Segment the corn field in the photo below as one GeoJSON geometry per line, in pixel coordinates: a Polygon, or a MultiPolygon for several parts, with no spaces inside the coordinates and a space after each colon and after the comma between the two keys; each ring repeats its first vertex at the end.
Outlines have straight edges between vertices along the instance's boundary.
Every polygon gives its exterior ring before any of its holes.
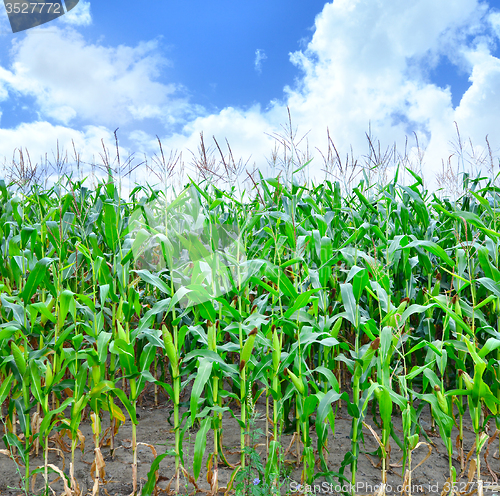
{"type": "Polygon", "coordinates": [[[46,190],[34,184],[28,192],[15,191],[0,181],[0,399],[3,434],[2,454],[19,467],[20,491],[32,495],[34,477],[44,481],[36,494],[55,494],[51,484],[58,478],[65,496],[83,495],[74,472],[75,458],[87,446],[94,454],[92,495],[106,494],[103,445],[113,454],[115,437],[126,422],[132,423],[130,480],[133,495],[185,494],[181,480],[189,480],[194,494],[205,470],[210,494],[283,494],[284,432],[293,433],[293,451],[302,476],[296,493],[306,493],[319,480],[343,485],[343,494],[355,496],[358,466],[370,414],[376,422],[368,427],[377,444],[380,472],[379,496],[385,494],[392,446],[401,449],[400,473],[403,494],[411,495],[414,450],[432,448],[432,441],[421,424],[422,414],[431,414],[432,429],[443,441],[449,466],[448,478],[441,485],[444,494],[458,493],[456,482],[463,477],[483,496],[485,482],[497,479],[499,467],[491,467],[483,454],[498,449],[500,426],[500,190],[492,181],[464,178],[462,195],[452,202],[425,191],[421,177],[412,172],[413,184],[404,187],[396,178],[383,187],[362,181],[347,195],[338,182],[325,181],[316,187],[260,177],[245,199],[206,183],[191,182],[169,201],[167,191],[139,185],[123,200],[111,176],[92,189],[67,177],[46,190]],[[138,402],[147,389],[158,403],[165,397],[173,412],[174,447],[154,457],[146,483],[137,480],[138,402]],[[327,455],[338,448],[330,441],[339,410],[351,418],[350,446],[340,467],[332,468],[327,455]],[[222,423],[229,419],[239,430],[238,461],[229,462],[222,423]],[[264,449],[258,458],[252,440],[257,402],[265,411],[264,449]],[[72,458],[67,471],[49,460],[52,449],[65,438],[72,458]],[[195,432],[194,456],[185,460],[186,435],[195,432]],[[464,449],[464,430],[472,429],[475,441],[472,451],[464,449]],[[174,473],[162,474],[165,456],[176,460],[174,473]],[[222,465],[232,468],[230,481],[220,481],[217,472],[222,465]],[[80,426],[90,420],[93,440],[85,440],[80,426]],[[394,418],[401,418],[403,433],[394,430],[394,418]],[[168,478],[168,487],[160,490],[158,480],[168,478]],[[43,456],[43,465],[33,465],[34,456],[43,456]],[[188,402],[181,401],[181,392],[189,390],[188,402]]]}

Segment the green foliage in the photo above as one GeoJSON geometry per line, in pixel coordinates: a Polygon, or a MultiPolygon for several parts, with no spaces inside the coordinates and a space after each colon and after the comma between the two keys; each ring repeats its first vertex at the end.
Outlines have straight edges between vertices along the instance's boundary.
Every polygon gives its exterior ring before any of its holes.
{"type": "MultiPolygon", "coordinates": [[[[477,478],[481,480],[480,453],[488,439],[483,411],[500,426],[500,276],[499,189],[491,185],[469,191],[453,202],[428,195],[415,173],[411,187],[391,183],[384,188],[361,181],[351,194],[342,194],[340,183],[300,186],[293,179],[284,185],[279,178],[264,179],[254,186],[254,199],[240,198],[209,185],[191,183],[169,204],[166,191],[137,187],[129,200],[121,199],[113,182],[98,184],[94,192],[67,178],[45,192],[36,188],[20,197],[2,186],[0,204],[0,399],[6,413],[5,447],[25,465],[24,483],[30,478],[30,452],[36,444],[42,446],[46,461],[53,432],[65,432],[70,437],[72,462],[79,444],[79,427],[86,409],[91,413],[96,459],[95,483],[98,487],[105,474],[100,466],[103,416],[109,416],[115,434],[128,416],[132,421],[132,483],[137,494],[137,401],[151,382],[157,402],[161,389],[173,402],[175,446],[166,456],[175,456],[175,492],[180,492],[179,477],[186,472],[184,435],[198,426],[191,477],[196,482],[202,474],[204,454],[209,450],[208,479],[212,492],[218,490],[217,466],[229,463],[224,452],[222,421],[230,417],[240,429],[241,460],[230,482],[238,495],[274,494],[283,482],[281,434],[286,430],[295,431],[295,449],[304,484],[312,484],[317,477],[346,483],[345,468],[350,467],[353,486],[368,411],[379,412],[377,439],[384,483],[393,441],[403,449],[403,478],[411,477],[411,454],[419,446],[420,414],[428,407],[449,453],[451,482],[457,475],[451,463],[453,425],[459,425],[459,446],[463,441],[463,415],[470,414],[475,434],[477,478]],[[352,419],[351,446],[337,472],[328,463],[329,435],[335,432],[335,414],[342,401],[352,419]],[[266,433],[254,427],[257,400],[265,403],[269,426],[266,433]],[[403,415],[404,439],[393,430],[392,417],[403,415]],[[259,455],[254,446],[264,436],[266,451],[259,455]],[[190,388],[189,404],[181,403],[181,390],[190,388]],[[39,416],[41,430],[33,430],[29,418],[39,416]],[[311,423],[315,427],[317,442],[311,438],[311,423]],[[211,431],[214,443],[206,442],[211,431]]],[[[154,492],[163,454],[153,463],[144,495],[154,492]]],[[[69,484],[73,490],[77,482],[70,473],[69,484]]]]}

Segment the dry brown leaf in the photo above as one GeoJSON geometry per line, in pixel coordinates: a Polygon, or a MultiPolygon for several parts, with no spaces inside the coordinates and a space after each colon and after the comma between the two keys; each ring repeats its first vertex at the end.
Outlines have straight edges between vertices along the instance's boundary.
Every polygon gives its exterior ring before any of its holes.
{"type": "Polygon", "coordinates": [[[95,455],[94,460],[92,464],[91,471],[91,476],[94,481],[99,481],[99,477],[103,482],[105,478],[105,463],[100,448],[94,448],[95,455]]]}
{"type": "Polygon", "coordinates": [[[99,446],[100,448],[109,446],[111,442],[110,431],[111,431],[111,427],[108,427],[101,436],[101,438],[99,446]]]}
{"type": "Polygon", "coordinates": [[[362,422],[365,427],[368,428],[371,433],[379,445],[379,446],[384,454],[385,456],[386,452],[386,449],[377,433],[374,430],[371,425],[370,425],[363,421],[364,422],[362,422]]]}
{"type": "Polygon", "coordinates": [[[137,492],[137,463],[133,463],[132,466],[132,479],[133,491],[131,495],[132,496],[134,496],[137,492]]]}
{"type": "Polygon", "coordinates": [[[473,480],[475,476],[476,468],[476,459],[472,458],[474,459],[471,459],[468,472],[468,481],[470,484],[473,480]]]}
{"type": "Polygon", "coordinates": [[[213,496],[218,492],[218,469],[217,465],[214,466],[213,475],[211,481],[211,488],[210,495],[213,496]]]}
{"type": "Polygon", "coordinates": [[[448,477],[443,487],[443,489],[441,493],[441,496],[444,496],[450,492],[451,483],[451,479],[452,478],[448,477]]]}
{"type": "Polygon", "coordinates": [[[384,496],[385,494],[386,485],[385,483],[381,483],[377,491],[374,495],[375,496],[384,496]]]}
{"type": "Polygon", "coordinates": [[[422,441],[423,442],[419,442],[412,451],[413,452],[414,451],[422,445],[426,445],[428,448],[428,452],[424,459],[420,462],[414,467],[412,468],[411,472],[412,472],[426,461],[430,456],[432,451],[432,447],[431,445],[427,443],[422,441]]]}
{"type": "MultiPolygon", "coordinates": [[[[60,476],[57,479],[51,483],[52,484],[61,478],[63,482],[64,491],[61,496],[73,496],[73,494],[69,486],[68,485],[67,480],[62,470],[56,466],[52,464],[47,464],[47,467],[49,467],[60,476]]],[[[36,467],[39,468],[44,468],[44,466],[39,466],[41,467],[36,467]]],[[[52,494],[55,494],[54,490],[52,494]]]]}
{"type": "Polygon", "coordinates": [[[97,496],[97,495],[99,491],[99,480],[100,479],[96,478],[94,480],[94,485],[92,491],[92,496],[97,496]]]}
{"type": "MultiPolygon", "coordinates": [[[[40,413],[36,412],[32,415],[30,424],[31,426],[31,439],[37,434],[39,433],[39,429],[42,422],[42,419],[39,414],[40,413]]],[[[40,441],[38,436],[35,441],[34,446],[30,452],[31,453],[35,451],[37,457],[39,453],[40,441]]]]}
{"type": "Polygon", "coordinates": [[[487,458],[490,450],[490,447],[493,442],[496,438],[500,432],[497,428],[495,432],[488,441],[484,455],[484,458],[486,466],[495,484],[498,482],[498,478],[496,474],[492,469],[489,463],[487,458]]]}
{"type": "Polygon", "coordinates": [[[74,468],[72,463],[70,461],[70,477],[73,494],[73,496],[81,496],[81,490],[79,485],[74,477],[74,468]]]}
{"type": "MultiPolygon", "coordinates": [[[[297,433],[298,432],[294,431],[292,438],[288,447],[285,451],[283,455],[285,457],[291,449],[296,439],[297,433]]],[[[294,455],[297,457],[298,455],[299,454],[294,455]]]]}
{"type": "Polygon", "coordinates": [[[214,455],[212,454],[211,454],[208,460],[207,465],[207,471],[206,478],[209,485],[212,485],[213,471],[212,472],[213,459],[214,455]]]}
{"type": "Polygon", "coordinates": [[[77,435],[79,439],[80,443],[80,447],[82,454],[83,454],[85,447],[85,437],[79,429],[77,431],[77,435]]]}
{"type": "Polygon", "coordinates": [[[381,466],[381,458],[376,465],[375,463],[367,453],[364,453],[366,457],[370,462],[374,469],[375,468],[380,468],[381,466]]]}
{"type": "Polygon", "coordinates": [[[180,467],[180,468],[184,475],[195,488],[195,493],[198,492],[208,493],[209,491],[199,488],[199,487],[196,482],[196,481],[192,475],[187,472],[183,466],[180,467]]]}
{"type": "Polygon", "coordinates": [[[138,441],[137,446],[142,445],[147,447],[151,450],[154,457],[156,458],[157,456],[157,452],[154,446],[153,445],[141,442],[139,442],[138,441]]]}
{"type": "Polygon", "coordinates": [[[62,451],[57,448],[48,448],[48,451],[54,451],[61,457],[63,465],[62,469],[64,472],[65,466],[65,459],[63,451],[62,451]]]}
{"type": "Polygon", "coordinates": [[[122,442],[122,447],[126,449],[130,449],[132,446],[132,441],[129,439],[123,439],[122,442]],[[130,443],[130,445],[126,445],[129,443],[130,443]]]}
{"type": "Polygon", "coordinates": [[[401,496],[404,492],[404,494],[409,494],[408,488],[409,490],[409,484],[411,471],[407,469],[405,471],[403,480],[402,484],[401,496]]]}

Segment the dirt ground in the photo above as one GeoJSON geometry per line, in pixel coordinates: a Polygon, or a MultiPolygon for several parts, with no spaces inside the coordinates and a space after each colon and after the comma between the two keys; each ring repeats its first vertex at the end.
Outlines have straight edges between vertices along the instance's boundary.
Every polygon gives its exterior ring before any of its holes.
{"type": "MultiPolygon", "coordinates": [[[[173,423],[172,403],[162,396],[158,406],[154,406],[153,395],[147,394],[138,410],[139,420],[137,432],[138,450],[138,484],[140,489],[145,483],[154,455],[148,445],[153,446],[159,455],[174,447],[174,435],[168,419],[173,423]]],[[[445,448],[439,436],[431,433],[429,410],[425,409],[421,417],[421,426],[429,432],[433,444],[430,456],[421,464],[430,448],[424,443],[412,453],[412,476],[413,494],[441,494],[448,475],[448,461],[445,448]]],[[[128,419],[120,428],[115,440],[115,455],[111,458],[109,445],[103,445],[101,450],[105,461],[105,483],[101,482],[99,495],[128,496],[132,491],[132,478],[131,423],[128,419]]],[[[378,457],[367,454],[375,451],[378,445],[366,426],[363,430],[365,444],[360,446],[356,490],[356,494],[375,494],[381,479],[381,470],[378,457]]],[[[335,436],[330,435],[328,443],[331,452],[328,456],[329,468],[337,472],[345,455],[350,449],[351,420],[345,407],[337,413],[335,425],[335,436]]],[[[91,465],[94,458],[94,448],[90,422],[87,418],[80,427],[85,439],[85,450],[83,455],[77,450],[75,469],[75,478],[80,487],[82,496],[92,494],[94,482],[91,476],[91,465]]],[[[500,494],[500,488],[496,484],[500,469],[498,436],[486,450],[488,444],[483,450],[481,459],[485,496],[500,494]],[[486,454],[489,467],[484,460],[486,454]]],[[[19,466],[5,454],[0,454],[0,496],[10,496],[26,494],[20,487],[24,466],[19,466]]],[[[236,465],[239,460],[239,427],[234,419],[225,418],[223,422],[223,444],[228,461],[236,465]]],[[[301,467],[297,467],[294,442],[285,457],[288,475],[283,479],[282,494],[300,494],[301,467]]],[[[386,494],[401,494],[401,451],[391,439],[391,457],[386,494]]],[[[180,486],[182,495],[208,492],[209,485],[206,479],[206,460],[213,447],[213,434],[208,432],[206,453],[202,465],[202,471],[197,483],[199,493],[189,480],[182,478],[180,486]]],[[[67,445],[52,443],[50,447],[60,449],[50,451],[49,461],[69,474],[69,439],[65,437],[67,445]]],[[[174,456],[167,456],[160,463],[158,488],[165,490],[174,473],[174,456]]],[[[194,429],[186,433],[184,444],[186,470],[191,474],[196,433],[194,429]]],[[[336,478],[333,486],[320,477],[308,490],[314,494],[339,494],[340,488],[336,478]]],[[[265,412],[265,400],[259,400],[256,409],[257,413],[256,428],[266,429],[265,412]]],[[[219,487],[226,487],[233,469],[220,465],[218,471],[219,487]]],[[[475,437],[466,418],[465,449],[466,455],[473,447],[475,437]]],[[[475,484],[466,489],[467,474],[463,473],[456,487],[464,494],[477,491],[475,484]]],[[[63,494],[62,480],[55,474],[49,474],[49,479],[54,482],[51,486],[57,495],[63,494]]],[[[266,437],[262,436],[256,448],[265,464],[266,450],[266,437]]],[[[36,480],[32,494],[42,494],[43,475],[39,474],[36,480]]],[[[42,457],[33,455],[30,462],[33,469],[44,464],[42,457]]],[[[394,416],[394,426],[398,436],[402,436],[400,416],[394,416]]],[[[283,435],[281,445],[287,450],[292,440],[292,435],[283,435]]],[[[461,471],[458,452],[454,450],[453,463],[459,475],[461,471]]],[[[364,421],[379,433],[370,413],[364,421]]],[[[108,414],[103,412],[103,432],[108,426],[108,414]]],[[[235,415],[239,415],[239,407],[234,403],[230,406],[235,415]]],[[[313,446],[316,446],[316,433],[312,427],[313,446]]],[[[495,430],[493,422],[489,434],[493,437],[495,430]]],[[[350,471],[346,469],[345,475],[350,479],[350,471]]],[[[428,442],[422,435],[420,441],[428,442]]],[[[459,433],[455,429],[453,437],[459,433]]]]}

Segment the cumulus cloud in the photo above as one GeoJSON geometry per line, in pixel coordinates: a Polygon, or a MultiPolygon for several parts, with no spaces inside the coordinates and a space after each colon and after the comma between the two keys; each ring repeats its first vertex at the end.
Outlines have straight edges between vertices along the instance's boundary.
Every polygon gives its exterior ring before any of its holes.
{"type": "MultiPolygon", "coordinates": [[[[322,161],[316,147],[325,152],[327,127],[334,143],[343,157],[352,148],[358,157],[367,151],[365,132],[369,130],[385,147],[396,143],[402,149],[408,136],[416,131],[421,146],[427,149],[423,172],[430,183],[442,160],[449,156],[457,122],[464,140],[470,137],[473,143],[483,143],[487,133],[491,143],[500,143],[499,113],[500,61],[492,52],[500,39],[500,17],[481,0],[457,0],[452,3],[419,0],[409,3],[396,0],[336,0],[326,4],[315,20],[314,33],[306,48],[290,54],[290,61],[300,69],[300,76],[285,89],[284,97],[271,102],[265,109],[255,106],[249,109],[227,108],[211,114],[189,102],[182,87],[158,82],[160,72],[167,62],[160,56],[157,41],[144,42],[135,47],[109,47],[87,43],[76,31],[58,30],[47,34],[42,49],[35,36],[29,34],[15,45],[12,52],[13,64],[9,69],[0,69],[0,97],[4,99],[6,90],[34,97],[43,117],[49,117],[66,126],[51,126],[49,136],[54,137],[57,130],[70,132],[69,123],[80,122],[108,126],[94,129],[108,134],[122,122],[132,123],[128,138],[142,152],[157,151],[156,137],[140,129],[144,118],[158,119],[164,126],[162,141],[165,148],[196,152],[202,131],[207,143],[213,144],[212,135],[222,144],[228,140],[236,157],[251,158],[250,162],[262,167],[276,142],[269,136],[283,131],[282,124],[288,121],[288,107],[299,137],[308,131],[309,148],[313,155],[312,172],[321,175],[322,161]],[[457,107],[453,106],[451,89],[434,84],[430,75],[444,57],[469,77],[470,86],[457,107]]],[[[262,49],[255,52],[255,69],[260,72],[265,55],[262,49]]],[[[81,146],[87,146],[92,134],[87,128],[80,137],[81,146]]]]}
{"type": "Polygon", "coordinates": [[[8,85],[13,93],[34,97],[43,115],[68,125],[76,116],[85,124],[103,124],[117,127],[130,122],[150,118],[173,120],[184,112],[187,104],[181,87],[173,84],[164,84],[157,81],[160,71],[168,62],[159,53],[158,41],[141,42],[135,47],[124,46],[108,47],[98,44],[86,43],[82,35],[72,29],[51,28],[28,31],[26,37],[15,43],[12,52],[13,63],[10,70],[2,70],[0,74],[0,84],[8,85]],[[43,43],[39,42],[43,30],[43,43]]]}
{"type": "MultiPolygon", "coordinates": [[[[189,143],[204,128],[214,129],[218,136],[234,135],[235,142],[245,149],[245,133],[235,133],[234,121],[245,122],[247,127],[254,126],[251,144],[254,149],[262,150],[270,144],[265,132],[280,130],[279,123],[287,122],[287,106],[290,110],[294,124],[300,128],[299,134],[308,132],[309,149],[316,155],[311,168],[318,175],[323,166],[320,155],[315,149],[325,150],[328,128],[333,141],[343,157],[352,148],[358,157],[368,151],[366,133],[370,129],[372,136],[379,140],[383,147],[396,143],[402,152],[408,136],[417,131],[420,146],[427,149],[423,172],[431,186],[443,159],[450,155],[451,142],[456,135],[455,120],[466,138],[470,136],[474,143],[484,142],[485,134],[500,144],[500,132],[496,123],[500,101],[494,96],[499,87],[500,61],[491,54],[498,17],[488,12],[488,5],[475,0],[458,0],[452,4],[423,0],[408,3],[391,0],[375,2],[368,0],[336,0],[325,5],[315,21],[314,34],[306,49],[289,54],[291,62],[301,69],[302,74],[293,85],[286,87],[284,100],[272,102],[268,109],[257,113],[233,109],[214,115],[197,119],[184,128],[189,143]],[[471,85],[457,108],[453,107],[450,87],[437,86],[430,80],[429,73],[445,57],[470,76],[471,85]]],[[[415,155],[418,149],[408,150],[410,155],[415,155]]]]}
{"type": "Polygon", "coordinates": [[[288,103],[296,119],[311,130],[311,139],[319,140],[319,134],[328,126],[335,143],[342,149],[353,145],[355,150],[366,148],[364,132],[370,126],[375,136],[388,145],[403,138],[412,129],[421,129],[431,133],[433,126],[437,126],[453,117],[451,113],[451,97],[449,89],[438,87],[426,80],[425,66],[441,55],[440,51],[476,17],[477,2],[473,0],[458,0],[453,6],[422,0],[409,4],[391,0],[380,2],[336,0],[333,4],[327,4],[316,20],[314,36],[305,51],[292,54],[291,60],[304,71],[299,88],[287,88],[288,103]]]}
{"type": "MultiPolygon", "coordinates": [[[[74,149],[79,155],[81,174],[89,172],[94,164],[102,164],[103,144],[108,148],[113,147],[114,139],[113,133],[103,126],[86,126],[82,131],[59,125],[54,125],[44,121],[30,123],[23,123],[12,129],[0,129],[0,154],[4,156],[1,165],[4,170],[9,170],[13,162],[18,162],[22,151],[26,161],[28,156],[33,167],[37,166],[39,170],[46,169],[46,177],[56,173],[55,167],[57,151],[59,150],[61,161],[67,156],[68,162],[74,164],[74,149]]],[[[126,151],[122,149],[121,153],[125,155],[126,151]]],[[[73,166],[73,172],[77,172],[73,166]]]]}
{"type": "Polygon", "coordinates": [[[254,67],[257,72],[260,73],[262,72],[262,61],[266,59],[267,59],[267,55],[265,54],[264,50],[260,49],[255,50],[255,54],[254,67]]]}

